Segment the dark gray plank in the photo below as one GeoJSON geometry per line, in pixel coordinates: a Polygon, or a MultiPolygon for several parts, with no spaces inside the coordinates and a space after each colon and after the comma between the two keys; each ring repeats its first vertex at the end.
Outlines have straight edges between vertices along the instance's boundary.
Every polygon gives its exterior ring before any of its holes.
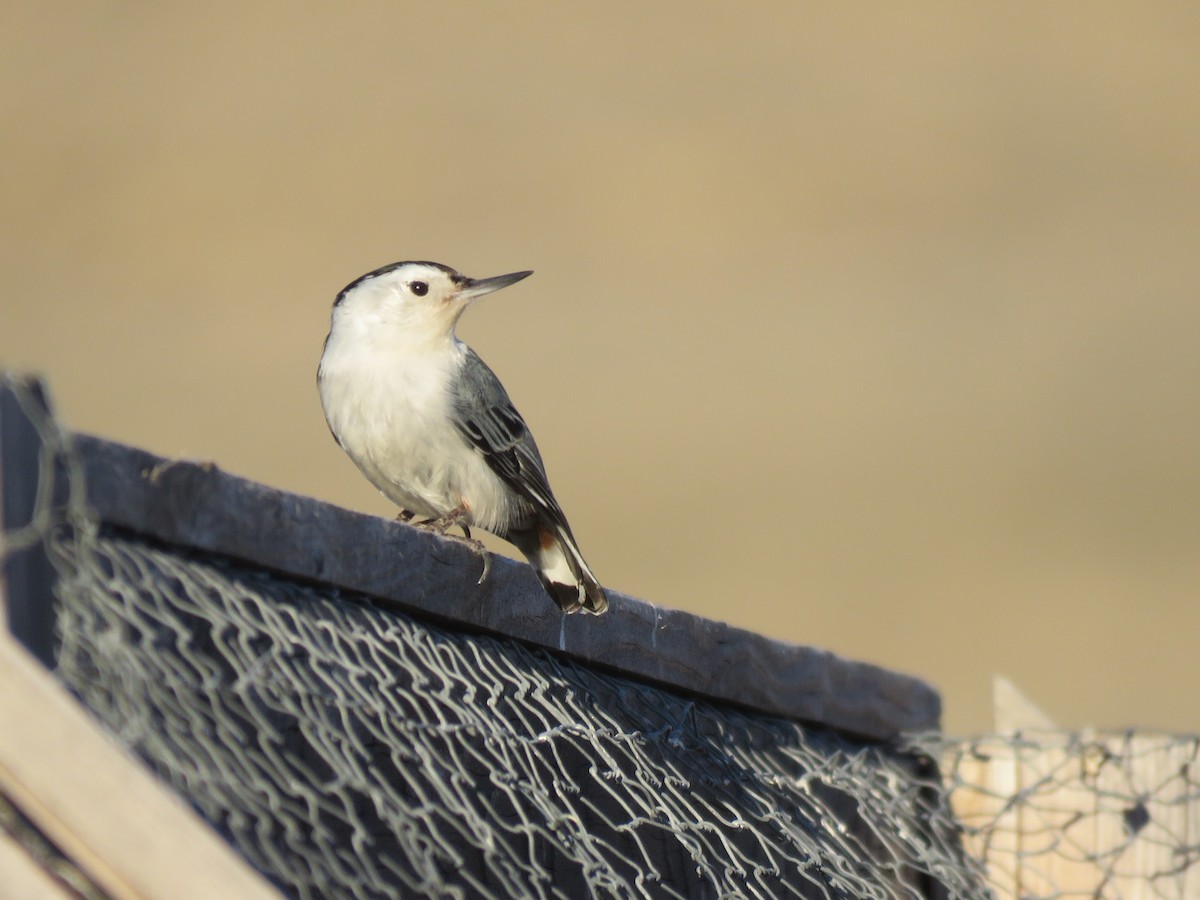
{"type": "Polygon", "coordinates": [[[709,697],[871,738],[888,738],[900,731],[936,728],[940,717],[940,696],[924,682],[871,665],[847,661],[822,650],[792,645],[685,612],[660,608],[610,590],[612,606],[607,616],[562,616],[547,598],[529,566],[496,556],[486,583],[477,586],[481,562],[466,546],[407,526],[354,512],[227,474],[211,464],[162,459],[144,451],[81,434],[76,439],[83,459],[90,502],[105,521],[169,543],[222,554],[286,574],[372,595],[420,615],[500,634],[569,654],[583,661],[709,697]]]}

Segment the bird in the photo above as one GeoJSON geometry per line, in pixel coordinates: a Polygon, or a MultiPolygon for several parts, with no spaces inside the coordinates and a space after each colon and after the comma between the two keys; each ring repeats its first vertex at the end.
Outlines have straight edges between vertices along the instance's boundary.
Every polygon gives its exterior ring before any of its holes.
{"type": "Polygon", "coordinates": [[[399,520],[427,517],[417,524],[443,534],[457,526],[484,559],[483,582],[488,572],[488,552],[470,536],[470,526],[486,530],[514,545],[529,559],[547,593],[565,614],[582,610],[599,616],[608,609],[608,597],[582,555],[564,513],[551,490],[540,453],[533,436],[499,379],[478,354],[455,335],[455,327],[466,308],[479,298],[515,284],[533,273],[527,270],[488,278],[470,278],[443,264],[426,261],[402,261],[383,266],[354,279],[337,294],[317,374],[319,397],[332,436],[367,479],[400,509],[399,520]]]}

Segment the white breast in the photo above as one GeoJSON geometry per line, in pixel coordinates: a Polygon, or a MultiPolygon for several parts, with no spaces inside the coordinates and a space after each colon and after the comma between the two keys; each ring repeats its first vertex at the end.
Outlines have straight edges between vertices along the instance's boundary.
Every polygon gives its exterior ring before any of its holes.
{"type": "Polygon", "coordinates": [[[322,358],[318,379],[321,400],[329,426],[355,464],[383,494],[401,507],[423,516],[438,517],[465,503],[469,510],[468,523],[503,533],[514,513],[512,494],[487,465],[481,454],[468,444],[452,421],[449,386],[462,362],[465,348],[453,338],[434,346],[407,343],[396,339],[364,340],[360,334],[347,341],[336,330],[331,335],[322,358]]]}

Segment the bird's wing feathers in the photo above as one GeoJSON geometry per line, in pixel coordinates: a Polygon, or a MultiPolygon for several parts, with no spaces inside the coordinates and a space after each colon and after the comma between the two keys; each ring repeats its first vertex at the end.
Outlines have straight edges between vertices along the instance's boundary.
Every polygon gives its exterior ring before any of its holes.
{"type": "Polygon", "coordinates": [[[472,349],[466,348],[466,357],[455,387],[454,400],[455,423],[459,430],[484,457],[492,469],[515,491],[558,527],[570,533],[565,516],[552,494],[540,455],[531,433],[496,376],[472,349]]]}
{"type": "Polygon", "coordinates": [[[466,356],[454,389],[453,404],[455,425],[500,478],[533,508],[536,521],[531,528],[512,531],[499,535],[515,542],[531,560],[547,592],[564,611],[571,613],[581,608],[601,615],[610,605],[606,595],[580,553],[565,515],[552,494],[538,449],[528,428],[495,375],[471,349],[466,347],[466,356]],[[559,567],[559,562],[570,571],[569,577],[559,567]],[[550,545],[543,543],[547,538],[554,542],[550,545]]]}

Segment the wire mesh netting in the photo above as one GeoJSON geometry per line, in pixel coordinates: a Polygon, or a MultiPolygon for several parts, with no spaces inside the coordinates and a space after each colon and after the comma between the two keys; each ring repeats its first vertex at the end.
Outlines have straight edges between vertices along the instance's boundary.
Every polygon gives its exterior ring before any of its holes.
{"type": "Polygon", "coordinates": [[[456,632],[361,597],[278,577],[245,565],[150,542],[97,524],[84,507],[81,468],[49,419],[38,424],[46,448],[42,476],[54,471],[48,458],[60,456],[58,486],[43,489],[32,525],[14,534],[7,547],[29,547],[34,534],[46,536],[56,572],[57,622],[56,673],[110,732],[180,794],[246,859],[290,896],[304,897],[484,896],[581,897],[896,897],[977,895],[977,871],[959,851],[958,834],[926,759],[787,721],[730,709],[605,673],[511,640],[456,632]]]}
{"type": "Polygon", "coordinates": [[[788,722],[725,709],[589,669],[507,640],[448,632],[351,596],[339,596],[219,560],[192,558],[121,535],[100,534],[62,589],[60,676],[110,729],[178,790],[257,868],[295,896],[393,896],[399,891],[438,896],[758,896],[871,897],[926,896],[940,880],[956,895],[972,895],[976,873],[958,851],[955,827],[930,778],[913,758],[788,722]]]}
{"type": "Polygon", "coordinates": [[[56,673],[109,731],[188,801],[241,855],[290,897],[1047,897],[1200,897],[1200,804],[1196,739],[1145,735],[1003,735],[964,741],[927,733],[885,745],[709,702],[601,671],[521,643],[429,623],[366,597],[290,580],[250,566],[155,542],[96,523],[82,502],[81,469],[52,419],[38,422],[47,461],[60,457],[56,484],[43,477],[33,522],[5,535],[4,553],[22,552],[46,537],[57,578],[56,673]]]}

